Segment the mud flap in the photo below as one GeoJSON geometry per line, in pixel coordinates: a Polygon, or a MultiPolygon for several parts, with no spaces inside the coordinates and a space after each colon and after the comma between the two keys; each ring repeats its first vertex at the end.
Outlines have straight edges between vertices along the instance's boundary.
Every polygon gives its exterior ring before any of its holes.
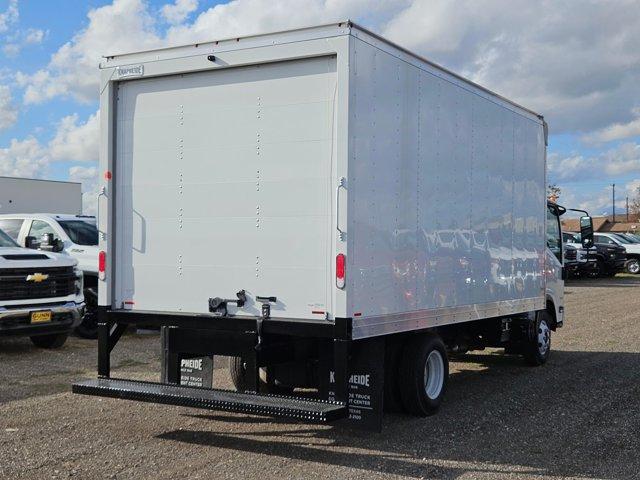
{"type": "MultiPolygon", "coordinates": [[[[338,422],[355,428],[379,432],[382,428],[384,379],[385,340],[381,337],[351,342],[348,364],[348,417],[338,422]]],[[[325,380],[320,386],[319,394],[322,399],[334,400],[336,389],[334,372],[328,361],[323,361],[321,377],[325,380]]]]}

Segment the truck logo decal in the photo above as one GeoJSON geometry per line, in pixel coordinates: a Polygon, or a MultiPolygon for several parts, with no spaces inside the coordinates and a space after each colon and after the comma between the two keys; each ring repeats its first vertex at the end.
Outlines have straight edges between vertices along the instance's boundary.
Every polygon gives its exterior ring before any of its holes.
{"type": "Polygon", "coordinates": [[[35,273],[31,274],[26,277],[26,281],[29,281],[37,283],[43,282],[49,278],[49,274],[35,273]]]}
{"type": "Polygon", "coordinates": [[[133,66],[125,66],[117,68],[117,74],[119,78],[131,77],[142,76],[144,75],[144,65],[135,65],[133,66]]]}

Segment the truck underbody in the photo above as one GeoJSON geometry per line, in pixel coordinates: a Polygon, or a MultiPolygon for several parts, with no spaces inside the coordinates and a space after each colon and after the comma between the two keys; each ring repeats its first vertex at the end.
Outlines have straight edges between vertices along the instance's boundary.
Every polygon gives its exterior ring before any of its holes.
{"type": "MultiPolygon", "coordinates": [[[[458,355],[488,347],[499,347],[512,354],[523,354],[536,336],[536,313],[486,319],[423,330],[357,340],[352,340],[352,318],[339,318],[332,322],[324,321],[207,315],[173,314],[106,309],[101,307],[99,311],[99,336],[98,379],[76,383],[72,388],[75,393],[215,410],[279,417],[321,423],[348,418],[355,427],[380,430],[383,411],[408,411],[402,404],[402,385],[398,383],[403,353],[414,338],[422,333],[442,340],[449,354],[458,355]],[[163,348],[162,383],[144,382],[111,378],[110,353],[128,326],[161,327],[163,348]],[[232,356],[232,376],[238,391],[185,386],[181,378],[181,363],[183,359],[209,357],[232,356]]],[[[550,328],[557,326],[550,320],[550,328]]]]}

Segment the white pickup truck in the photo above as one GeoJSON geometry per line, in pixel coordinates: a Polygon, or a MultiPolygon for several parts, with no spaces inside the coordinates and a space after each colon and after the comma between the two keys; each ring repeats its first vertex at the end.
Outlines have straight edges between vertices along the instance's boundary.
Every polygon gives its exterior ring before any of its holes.
{"type": "Polygon", "coordinates": [[[68,256],[49,252],[33,252],[21,247],[0,229],[0,336],[11,335],[20,335],[29,336],[35,345],[42,348],[59,348],[64,344],[71,330],[79,324],[84,313],[83,276],[76,260],[68,256]]]}
{"type": "Polygon", "coordinates": [[[97,319],[96,312],[97,302],[98,234],[95,217],[89,216],[58,214],[12,214],[0,215],[0,229],[4,230],[15,242],[24,247],[67,254],[77,260],[79,269],[84,273],[84,294],[87,305],[86,311],[82,322],[76,329],[76,333],[85,338],[97,338],[97,319]]]}

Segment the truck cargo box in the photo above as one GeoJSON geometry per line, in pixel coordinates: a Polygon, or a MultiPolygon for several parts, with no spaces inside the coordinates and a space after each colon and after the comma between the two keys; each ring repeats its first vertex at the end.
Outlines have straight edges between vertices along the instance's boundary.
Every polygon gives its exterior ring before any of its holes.
{"type": "Polygon", "coordinates": [[[106,278],[100,291],[100,304],[115,309],[203,314],[209,312],[208,298],[235,299],[237,292],[246,291],[246,302],[240,307],[228,304],[228,314],[260,316],[261,304],[255,297],[276,297],[270,309],[273,317],[306,320],[353,319],[353,338],[357,338],[545,308],[545,124],[540,116],[451,73],[346,21],[340,24],[105,58],[102,67],[101,126],[105,197],[100,202],[101,245],[109,259],[106,278]],[[339,278],[344,258],[344,285],[339,278]]]}

